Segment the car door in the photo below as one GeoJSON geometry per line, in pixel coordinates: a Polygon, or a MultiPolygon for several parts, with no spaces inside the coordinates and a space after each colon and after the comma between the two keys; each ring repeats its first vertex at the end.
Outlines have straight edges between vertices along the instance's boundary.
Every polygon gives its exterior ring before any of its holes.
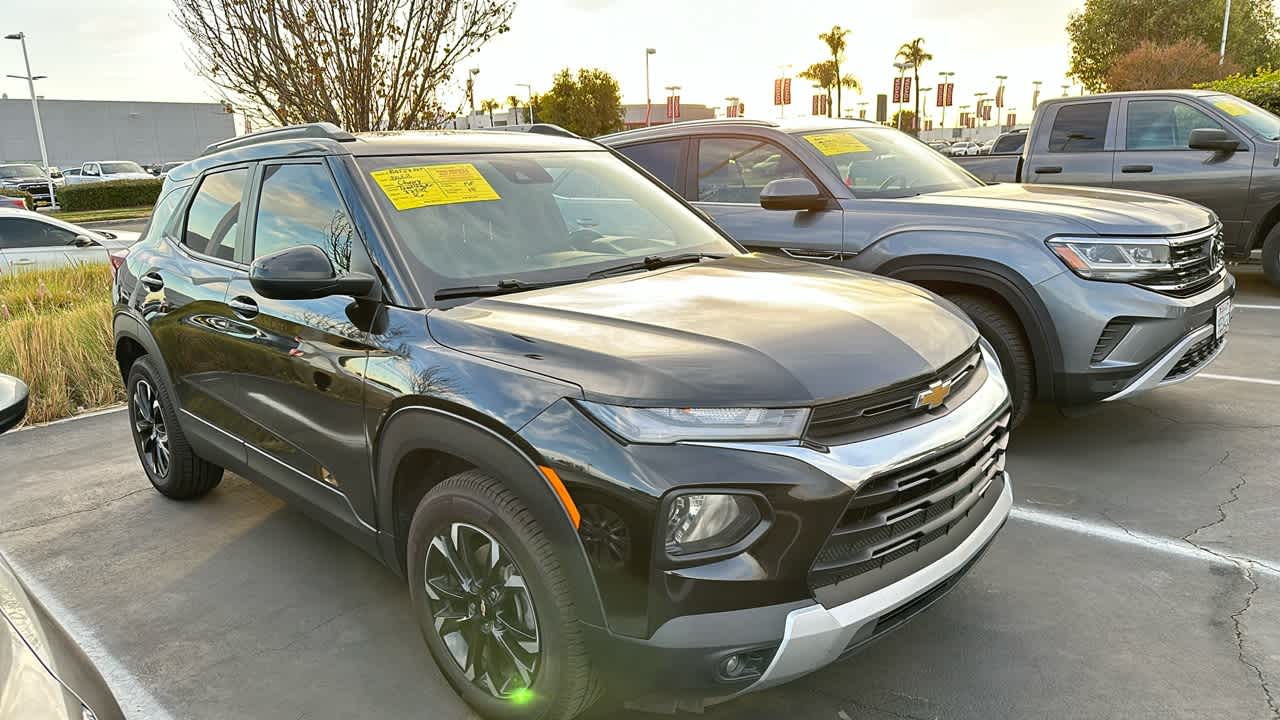
{"type": "Polygon", "coordinates": [[[1111,186],[1115,147],[1115,129],[1118,103],[1113,100],[1061,103],[1046,108],[1044,122],[1049,131],[1037,133],[1031,153],[1029,167],[1024,167],[1023,180],[1028,183],[1065,184],[1104,187],[1111,186]]]}
{"type": "MultiPolygon", "coordinates": [[[[369,348],[367,337],[354,319],[377,310],[376,303],[345,296],[300,300],[270,299],[255,291],[246,272],[239,272],[229,285],[228,305],[255,333],[235,338],[227,358],[235,374],[236,402],[246,422],[242,429],[250,467],[345,522],[353,529],[373,520],[363,412],[363,376],[369,348]]],[[[364,242],[356,233],[327,163],[322,159],[265,162],[259,166],[250,205],[245,262],[289,247],[310,244],[325,250],[339,273],[353,270],[374,273],[364,242]]]]}
{"type": "Polygon", "coordinates": [[[761,191],[770,181],[785,178],[814,178],[791,152],[766,138],[750,136],[705,136],[694,139],[687,179],[689,197],[696,206],[711,216],[730,236],[751,249],[814,260],[837,261],[843,248],[843,219],[841,210],[801,211],[764,210],[759,201],[761,191]]]}
{"type": "Polygon", "coordinates": [[[1116,155],[1113,186],[1179,197],[1209,207],[1223,222],[1226,243],[1231,247],[1245,219],[1253,159],[1243,134],[1219,121],[1200,108],[1187,101],[1169,98],[1143,99],[1133,98],[1123,100],[1122,125],[1123,148],[1116,155]],[[1240,139],[1243,144],[1240,150],[1230,153],[1207,150],[1193,150],[1188,147],[1190,131],[1201,128],[1221,129],[1240,139]]]}
{"type": "Polygon", "coordinates": [[[0,217],[0,249],[4,250],[4,260],[7,273],[31,269],[44,269],[64,266],[69,263],[67,252],[75,249],[77,233],[37,218],[21,217],[0,217]]]}

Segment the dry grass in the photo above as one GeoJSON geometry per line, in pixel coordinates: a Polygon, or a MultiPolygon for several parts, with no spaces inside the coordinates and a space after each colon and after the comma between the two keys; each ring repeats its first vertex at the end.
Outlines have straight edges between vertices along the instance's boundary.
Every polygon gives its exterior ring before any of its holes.
{"type": "Polygon", "coordinates": [[[20,377],[29,385],[31,397],[26,423],[42,423],[124,400],[124,392],[114,359],[111,327],[110,272],[107,265],[87,265],[73,268],[30,272],[0,277],[0,372],[20,377]]]}

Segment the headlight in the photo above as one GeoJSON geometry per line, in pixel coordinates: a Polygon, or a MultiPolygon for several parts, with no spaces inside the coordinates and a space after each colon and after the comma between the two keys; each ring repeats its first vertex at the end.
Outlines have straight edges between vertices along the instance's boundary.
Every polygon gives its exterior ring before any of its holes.
{"type": "Polygon", "coordinates": [[[1086,279],[1120,281],[1125,282],[1138,280],[1173,269],[1170,263],[1170,246],[1163,240],[1110,240],[1086,238],[1059,238],[1046,241],[1049,248],[1071,269],[1078,275],[1086,279]]]}
{"type": "Polygon", "coordinates": [[[762,520],[760,509],[749,494],[684,494],[672,498],[668,507],[665,545],[667,554],[674,557],[704,552],[728,547],[744,539],[762,520]]]}
{"type": "Polygon", "coordinates": [[[679,441],[744,440],[783,440],[800,438],[809,418],[809,409],[727,408],[637,408],[580,401],[580,405],[611,430],[628,441],[640,443],[669,443],[679,441]]]}

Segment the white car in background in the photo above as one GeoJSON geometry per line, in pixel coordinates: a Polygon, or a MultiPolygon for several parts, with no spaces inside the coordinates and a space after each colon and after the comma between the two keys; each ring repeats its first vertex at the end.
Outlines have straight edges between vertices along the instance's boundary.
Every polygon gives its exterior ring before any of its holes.
{"type": "Polygon", "coordinates": [[[137,163],[132,161],[95,161],[82,164],[79,174],[71,175],[64,173],[66,184],[81,184],[119,180],[144,179],[154,179],[153,175],[149,173],[137,163]]]}
{"type": "Polygon", "coordinates": [[[0,207],[0,275],[31,269],[68,266],[78,264],[107,264],[111,262],[110,253],[125,249],[137,241],[140,233],[119,231],[91,230],[31,211],[0,207]]]}

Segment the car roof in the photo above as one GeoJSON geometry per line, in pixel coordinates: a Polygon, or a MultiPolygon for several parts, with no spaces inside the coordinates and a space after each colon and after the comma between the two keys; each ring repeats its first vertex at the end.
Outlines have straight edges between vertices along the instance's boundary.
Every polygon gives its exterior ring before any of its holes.
{"type": "Polygon", "coordinates": [[[609,145],[630,143],[638,141],[696,134],[712,134],[728,131],[772,130],[788,134],[854,128],[878,128],[885,127],[874,122],[865,120],[807,117],[794,119],[768,120],[733,118],[701,120],[666,124],[634,129],[602,136],[597,140],[609,145]]]}
{"type": "Polygon", "coordinates": [[[1054,97],[1042,99],[1040,105],[1049,104],[1056,104],[1065,102],[1109,100],[1130,97],[1180,96],[1191,97],[1201,97],[1226,94],[1220,91],[1193,89],[1171,89],[1167,90],[1153,90],[1119,91],[1078,96],[1054,97]]]}

